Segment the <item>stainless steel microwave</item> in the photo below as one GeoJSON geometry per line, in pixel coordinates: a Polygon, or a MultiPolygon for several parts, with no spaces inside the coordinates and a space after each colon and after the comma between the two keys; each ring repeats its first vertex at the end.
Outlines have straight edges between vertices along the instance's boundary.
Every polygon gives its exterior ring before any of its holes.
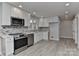
{"type": "Polygon", "coordinates": [[[11,17],[11,25],[14,26],[24,26],[24,19],[15,17],[11,17]]]}

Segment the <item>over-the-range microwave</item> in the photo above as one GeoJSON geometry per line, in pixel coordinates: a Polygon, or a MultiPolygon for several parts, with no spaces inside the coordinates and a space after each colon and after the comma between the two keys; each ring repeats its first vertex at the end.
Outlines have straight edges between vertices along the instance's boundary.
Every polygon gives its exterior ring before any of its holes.
{"type": "Polygon", "coordinates": [[[11,17],[11,26],[24,26],[24,19],[15,17],[11,17]]]}

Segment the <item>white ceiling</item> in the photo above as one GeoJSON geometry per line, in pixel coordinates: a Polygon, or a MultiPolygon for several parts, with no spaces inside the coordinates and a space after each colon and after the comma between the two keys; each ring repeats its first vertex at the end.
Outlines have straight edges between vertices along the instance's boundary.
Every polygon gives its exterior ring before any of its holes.
{"type": "Polygon", "coordinates": [[[70,6],[68,7],[65,6],[66,2],[12,2],[11,4],[18,6],[20,5],[24,6],[22,8],[26,10],[27,10],[32,13],[32,12],[36,12],[36,15],[41,16],[47,17],[52,16],[60,16],[63,20],[67,19],[65,17],[65,11],[69,11],[68,18],[67,20],[71,20],[73,17],[73,16],[79,12],[79,2],[69,2],[70,4],[70,6]]]}

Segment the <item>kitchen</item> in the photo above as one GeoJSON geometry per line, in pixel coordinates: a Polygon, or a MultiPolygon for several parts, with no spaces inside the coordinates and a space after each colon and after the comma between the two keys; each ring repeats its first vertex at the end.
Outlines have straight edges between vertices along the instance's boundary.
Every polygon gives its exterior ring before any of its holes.
{"type": "MultiPolygon", "coordinates": [[[[67,3],[67,6],[65,2],[57,3],[52,2],[50,3],[46,2],[48,3],[42,2],[44,3],[38,3],[38,2],[34,4],[35,3],[29,2],[31,3],[27,2],[25,3],[17,2],[19,3],[13,2],[15,3],[9,2],[11,3],[7,2],[5,2],[1,3],[0,1],[0,55],[5,56],[15,56],[19,54],[24,55],[48,55],[46,54],[51,55],[55,55],[57,52],[57,55],[63,55],[67,54],[65,52],[69,53],[68,52],[69,50],[70,54],[72,50],[76,50],[77,51],[78,46],[79,48],[78,37],[76,37],[79,33],[76,33],[74,27],[72,30],[72,24],[75,28],[74,23],[76,21],[72,21],[75,19],[73,18],[77,18],[77,22],[78,22],[78,18],[79,14],[76,13],[76,15],[71,17],[70,12],[65,10],[64,10],[64,14],[62,10],[70,7],[70,9],[72,5],[76,5],[73,3],[67,3]],[[39,16],[37,10],[39,11],[39,14],[43,13],[42,14],[41,17],[40,14],[39,16]],[[46,16],[48,17],[43,16],[42,17],[42,15],[48,15],[46,16]],[[48,6],[48,8],[46,7],[44,6],[48,6]],[[33,9],[31,10],[30,10],[31,8],[33,9]],[[33,10],[34,7],[35,10],[33,10]],[[76,48],[73,47],[77,46],[76,47],[76,48]],[[64,16],[62,15],[65,14],[64,16]],[[67,17],[70,16],[69,18],[67,17]],[[55,7],[56,5],[56,9],[55,7]],[[41,12],[40,11],[41,9],[41,12]],[[45,13],[46,11],[46,14],[45,13]],[[75,32],[75,35],[74,34],[75,32]]],[[[72,8],[71,10],[73,10],[72,8]]],[[[77,23],[76,25],[78,25],[77,23]]]]}
{"type": "MultiPolygon", "coordinates": [[[[16,7],[17,6],[11,5],[10,3],[1,3],[2,6],[1,7],[2,7],[2,20],[1,21],[2,23],[1,23],[2,28],[1,29],[0,32],[1,34],[0,34],[0,38],[1,38],[2,53],[3,55],[12,55],[13,53],[15,54],[27,48],[27,47],[23,47],[23,48],[17,49],[17,47],[19,48],[19,47],[22,47],[23,45],[25,46],[26,45],[26,46],[29,46],[37,43],[38,42],[42,40],[48,40],[48,31],[49,29],[48,28],[49,27],[49,23],[53,23],[51,22],[52,20],[51,18],[50,21],[48,21],[49,18],[44,18],[46,21],[42,21],[43,17],[40,18],[40,17],[38,17],[35,15],[35,12],[33,12],[33,14],[30,14],[29,12],[26,12],[26,10],[21,9],[20,7],[16,7]],[[22,41],[24,42],[24,41],[28,41],[28,42],[25,42],[25,45],[24,45],[24,43],[23,43],[23,45],[22,44],[19,44],[22,43],[22,41]],[[22,41],[20,41],[21,40],[21,37],[24,37],[24,38],[22,38],[23,40],[22,41]],[[18,39],[18,42],[17,42],[17,39],[18,39]],[[43,26],[42,24],[44,24],[43,26]],[[26,38],[27,40],[25,40],[26,38]],[[18,51],[15,51],[18,50],[18,51]],[[48,22],[50,22],[48,23],[48,22]],[[15,40],[14,39],[15,38],[15,40]],[[40,38],[38,39],[38,38],[40,38]],[[19,38],[19,39],[18,38],[19,38]],[[20,40],[19,39],[20,39],[20,40]],[[31,40],[30,40],[31,39],[31,40]],[[24,40],[24,41],[23,41],[24,40]],[[16,42],[17,42],[17,43],[16,42]],[[19,42],[19,43],[18,43],[19,42]],[[4,44],[5,43],[5,44],[4,44]],[[15,44],[16,43],[16,44],[15,44]],[[16,46],[15,46],[16,45],[16,46]],[[18,46],[17,46],[18,45],[18,46]],[[16,46],[17,46],[17,47],[16,46]],[[15,48],[14,48],[15,47],[15,48]],[[16,50],[15,50],[16,49],[16,50]]],[[[56,21],[55,20],[53,22],[59,22],[59,20],[57,19],[56,21]]],[[[57,16],[53,18],[58,18],[57,16]]],[[[59,38],[56,39],[59,40],[59,38]]],[[[57,30],[58,31],[58,30],[57,30]]]]}

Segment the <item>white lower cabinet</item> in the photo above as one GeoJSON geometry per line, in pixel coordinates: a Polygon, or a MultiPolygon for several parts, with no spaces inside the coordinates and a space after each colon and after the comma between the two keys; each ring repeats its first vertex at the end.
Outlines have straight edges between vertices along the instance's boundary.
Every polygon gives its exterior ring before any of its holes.
{"type": "Polygon", "coordinates": [[[37,38],[38,34],[36,33],[34,33],[34,44],[37,43],[38,39],[37,38]]]}
{"type": "Polygon", "coordinates": [[[34,35],[34,44],[42,40],[48,40],[48,31],[44,32],[43,31],[41,32],[35,32],[34,35]]]}
{"type": "Polygon", "coordinates": [[[40,41],[41,39],[42,41],[42,32],[35,32],[34,35],[34,44],[40,41]]]}
{"type": "Polygon", "coordinates": [[[14,52],[14,42],[13,37],[8,37],[1,39],[2,44],[1,42],[1,49],[2,47],[1,51],[2,49],[2,55],[7,55],[5,56],[12,55],[14,52]]]}
{"type": "Polygon", "coordinates": [[[44,32],[43,33],[43,40],[48,40],[48,31],[44,32]]]}

